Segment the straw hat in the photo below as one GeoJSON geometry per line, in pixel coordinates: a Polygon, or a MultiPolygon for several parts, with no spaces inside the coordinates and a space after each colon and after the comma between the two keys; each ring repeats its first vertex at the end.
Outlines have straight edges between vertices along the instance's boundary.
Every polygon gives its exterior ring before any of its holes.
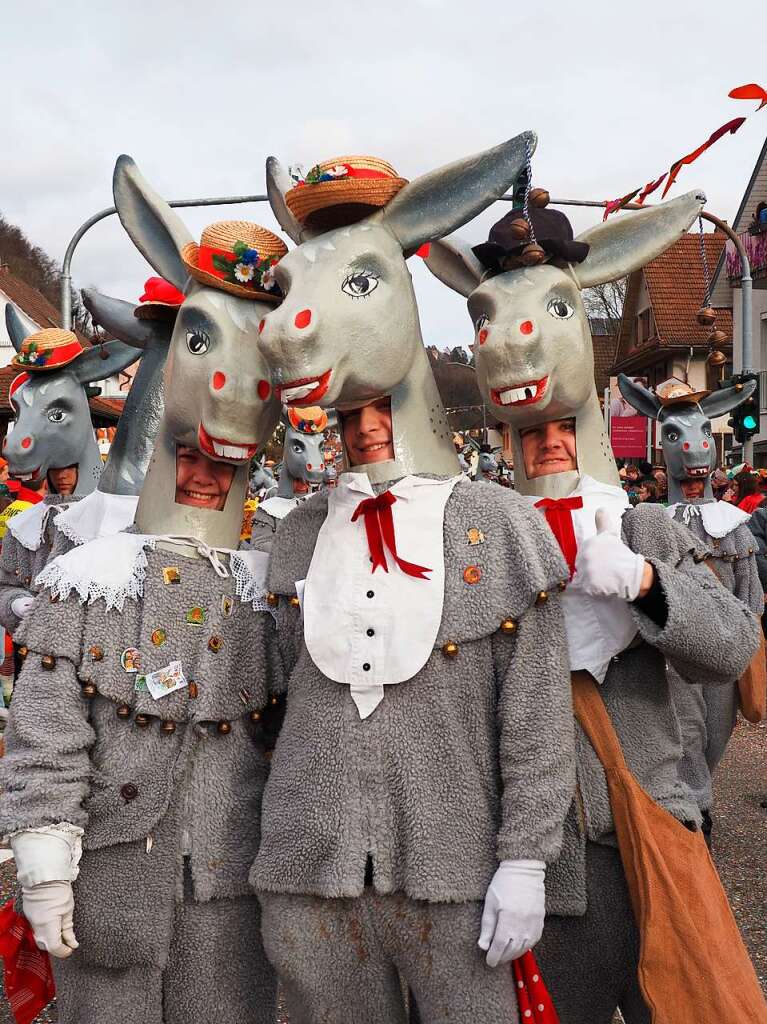
{"type": "Polygon", "coordinates": [[[304,434],[317,434],[322,432],[327,428],[328,420],[326,411],[319,407],[292,408],[288,407],[287,412],[288,419],[292,428],[304,434]]]}
{"type": "Polygon", "coordinates": [[[656,396],[664,407],[680,404],[696,403],[708,396],[712,392],[705,390],[696,392],[688,383],[672,378],[656,386],[655,390],[656,396]]]}
{"type": "Polygon", "coordinates": [[[342,156],[315,165],[297,185],[285,194],[285,203],[300,223],[319,230],[327,230],[359,221],[377,208],[384,207],[408,182],[400,177],[388,162],[372,156],[342,156]]]}
{"type": "Polygon", "coordinates": [[[199,245],[191,241],[182,249],[181,259],[192,277],[204,284],[245,298],[276,303],[281,302],[282,295],[272,278],[271,269],[287,252],[287,247],[275,234],[256,224],[242,221],[222,221],[210,225],[203,231],[199,245]]]}
{"type": "Polygon", "coordinates": [[[20,370],[35,373],[48,371],[68,365],[86,351],[74,332],[57,328],[48,328],[29,335],[23,342],[20,350],[10,364],[20,370]]]}
{"type": "Polygon", "coordinates": [[[185,295],[173,285],[160,277],[151,277],[144,283],[144,292],[134,310],[134,316],[139,319],[146,320],[174,320],[181,305],[185,299],[185,295]]]}

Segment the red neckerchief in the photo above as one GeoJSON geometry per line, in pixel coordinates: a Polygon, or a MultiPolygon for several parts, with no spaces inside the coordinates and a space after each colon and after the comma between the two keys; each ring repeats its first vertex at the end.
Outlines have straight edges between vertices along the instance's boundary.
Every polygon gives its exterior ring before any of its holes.
{"type": "Polygon", "coordinates": [[[575,562],[577,551],[577,546],[572,519],[572,510],[583,508],[583,499],[579,497],[555,499],[544,498],[535,503],[535,507],[542,510],[566,560],[572,577],[575,571],[575,562]]]}
{"type": "Polygon", "coordinates": [[[540,970],[532,951],[528,951],[511,964],[514,977],[520,1020],[528,1024],[560,1024],[559,1018],[549,993],[543,981],[540,970]]]}
{"type": "Polygon", "coordinates": [[[364,518],[365,526],[373,573],[380,566],[388,573],[384,544],[388,548],[399,568],[406,574],[416,578],[427,579],[426,574],[433,570],[407,561],[399,557],[397,552],[392,507],[397,497],[387,490],[377,496],[362,500],[354,512],[351,521],[355,523],[361,514],[364,518]]]}

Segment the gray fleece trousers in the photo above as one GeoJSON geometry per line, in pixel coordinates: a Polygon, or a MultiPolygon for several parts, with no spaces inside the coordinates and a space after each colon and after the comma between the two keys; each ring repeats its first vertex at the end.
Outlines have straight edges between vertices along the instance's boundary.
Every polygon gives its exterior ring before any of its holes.
{"type": "Polygon", "coordinates": [[[187,900],[176,905],[173,937],[166,969],[144,965],[116,971],[86,964],[78,951],[65,961],[52,959],[57,992],[58,1018],[60,1024],[229,1024],[273,1024],[276,1020],[276,977],[265,956],[260,940],[258,900],[249,897],[200,903],[187,900]]]}
{"type": "Polygon", "coordinates": [[[413,991],[423,1024],[519,1024],[512,973],[508,965],[492,970],[485,964],[485,953],[478,948],[482,903],[439,904],[413,900],[402,894],[379,895],[368,889],[361,897],[340,899],[261,893],[264,946],[278,973],[292,1024],[405,1024],[406,1016],[403,982],[413,991]]]}
{"type": "Polygon", "coordinates": [[[620,856],[616,849],[588,842],[586,850],[587,913],[581,917],[548,916],[542,938],[534,951],[555,1007],[563,1024],[611,1024],[616,1009],[620,1008],[626,1024],[650,1024],[651,1016],[642,997],[637,978],[639,939],[620,856]]]}

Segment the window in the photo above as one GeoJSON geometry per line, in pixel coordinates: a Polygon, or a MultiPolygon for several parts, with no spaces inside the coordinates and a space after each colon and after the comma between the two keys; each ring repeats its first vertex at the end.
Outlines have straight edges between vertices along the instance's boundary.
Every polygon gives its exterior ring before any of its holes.
{"type": "Polygon", "coordinates": [[[651,328],[651,312],[649,307],[638,314],[638,325],[637,338],[638,344],[642,344],[650,338],[651,328]]]}

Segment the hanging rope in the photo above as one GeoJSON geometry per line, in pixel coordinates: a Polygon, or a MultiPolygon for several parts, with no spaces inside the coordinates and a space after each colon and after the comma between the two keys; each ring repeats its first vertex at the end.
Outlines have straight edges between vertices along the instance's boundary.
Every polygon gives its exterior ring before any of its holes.
{"type": "Polygon", "coordinates": [[[711,284],[705,246],[703,219],[699,215],[698,219],[699,231],[699,240],[701,259],[704,274],[705,290],[705,294],[702,306],[706,307],[710,306],[711,300],[711,284]]]}

